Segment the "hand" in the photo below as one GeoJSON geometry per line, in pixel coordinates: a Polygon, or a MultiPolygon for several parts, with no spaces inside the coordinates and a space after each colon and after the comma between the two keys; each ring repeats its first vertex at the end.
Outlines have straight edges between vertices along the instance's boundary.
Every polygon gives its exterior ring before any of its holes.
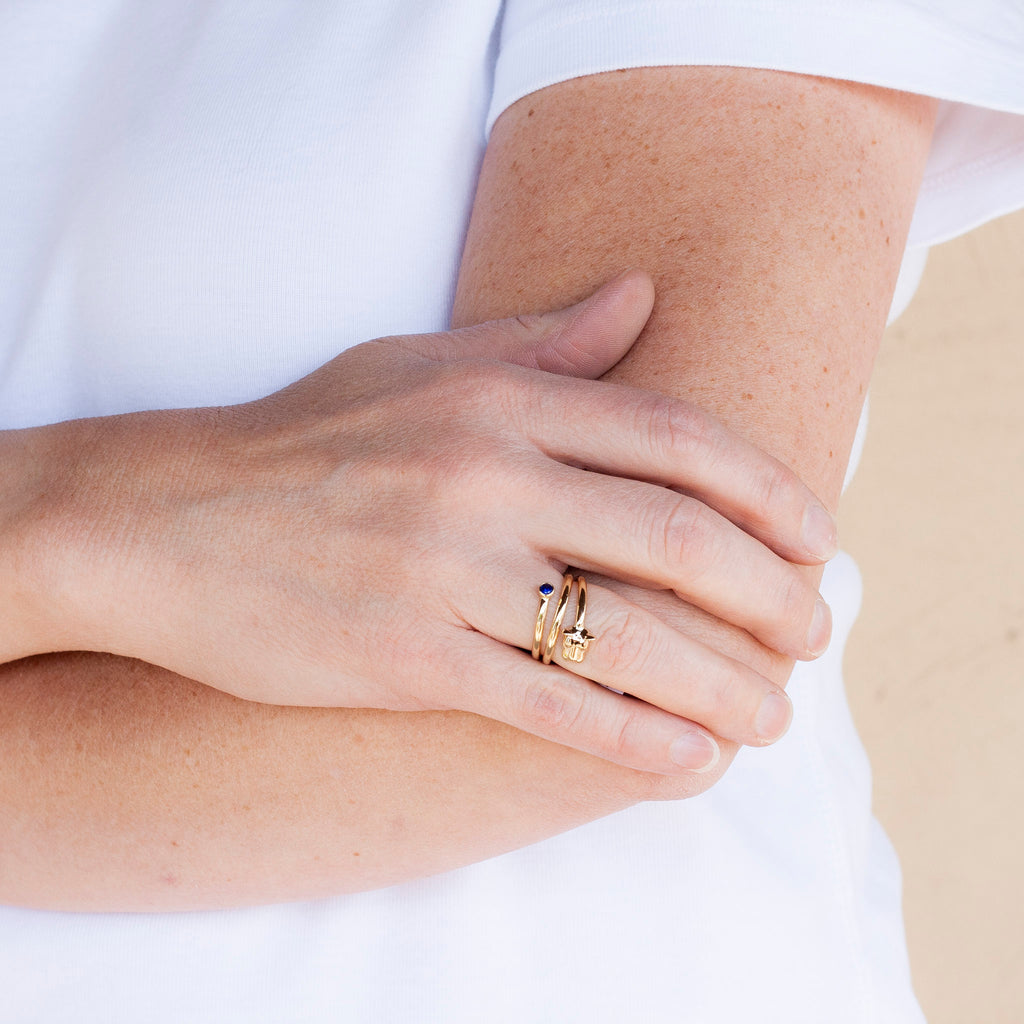
{"type": "Polygon", "coordinates": [[[543,666],[522,652],[531,642],[540,582],[557,582],[566,565],[674,593],[791,656],[809,658],[826,646],[828,610],[788,560],[814,564],[835,547],[831,519],[795,476],[689,405],[644,391],[570,376],[597,378],[622,357],[642,329],[654,300],[647,276],[630,273],[571,309],[435,334],[385,339],[357,346],[278,394],[243,406],[87,420],[88,442],[72,487],[55,502],[65,516],[62,613],[68,614],[75,646],[138,657],[245,698],[281,704],[472,711],[632,767],[669,774],[712,767],[718,746],[691,718],[723,737],[746,743],[770,742],[786,729],[790,706],[781,688],[747,667],[685,636],[605,586],[590,587],[587,628],[599,637],[584,663],[543,666]]]}

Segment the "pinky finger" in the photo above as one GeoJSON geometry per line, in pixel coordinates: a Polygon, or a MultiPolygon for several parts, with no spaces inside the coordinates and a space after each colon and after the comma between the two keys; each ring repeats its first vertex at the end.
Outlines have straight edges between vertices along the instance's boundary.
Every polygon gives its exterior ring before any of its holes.
{"type": "Polygon", "coordinates": [[[462,708],[506,723],[524,731],[634,769],[672,775],[709,772],[719,761],[720,750],[714,738],[697,724],[628,696],[620,695],[555,665],[544,666],[522,651],[505,646],[480,633],[467,634],[458,662],[464,670],[449,681],[461,691],[458,701],[462,708]],[[481,666],[478,672],[467,670],[469,666],[481,666]]]}

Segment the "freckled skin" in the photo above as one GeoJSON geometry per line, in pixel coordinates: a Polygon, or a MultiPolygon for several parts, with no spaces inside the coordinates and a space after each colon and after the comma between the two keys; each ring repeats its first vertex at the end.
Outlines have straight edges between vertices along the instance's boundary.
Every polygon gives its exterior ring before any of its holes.
{"type": "MultiPolygon", "coordinates": [[[[657,303],[645,333],[610,379],[687,396],[790,465],[827,501],[836,500],[927,150],[934,105],[918,97],[776,73],[706,69],[641,69],[582,79],[536,93],[500,117],[488,150],[460,278],[455,316],[459,323],[564,306],[630,265],[646,269],[657,282],[657,303]]],[[[330,710],[253,705],[139,662],[79,653],[0,666],[0,899],[32,906],[79,910],[208,908],[308,898],[389,885],[484,859],[558,833],[645,799],[681,798],[701,792],[725,772],[733,752],[705,779],[643,776],[470,714],[330,710]]],[[[792,665],[695,612],[687,624],[701,638],[784,683],[792,665]]]]}
{"type": "Polygon", "coordinates": [[[455,311],[456,324],[505,313],[531,295],[536,309],[573,300],[624,266],[637,265],[655,274],[658,300],[642,339],[609,376],[696,399],[792,465],[819,492],[838,494],[843,469],[828,454],[818,419],[827,410],[845,444],[852,443],[863,392],[843,382],[867,379],[903,246],[891,246],[892,225],[905,234],[908,218],[898,198],[902,187],[878,161],[878,150],[908,155],[906,183],[919,175],[920,152],[903,127],[905,116],[927,132],[934,113],[934,102],[857,85],[773,73],[746,72],[746,82],[762,78],[763,91],[739,88],[727,69],[645,69],[566,82],[554,104],[543,91],[502,115],[501,132],[486,156],[481,180],[495,200],[474,214],[455,311]],[[835,383],[770,372],[780,357],[786,366],[843,367],[835,383]],[[636,113],[622,122],[592,117],[591,108],[615,104],[636,113]],[[777,438],[776,423],[781,416],[798,427],[791,437],[777,438]],[[856,310],[839,313],[845,295],[864,295],[856,310]],[[648,197],[671,195],[663,216],[648,197]],[[502,236],[501,253],[477,242],[502,236]],[[758,388],[742,387],[741,377],[757,381],[758,388]],[[865,250],[885,255],[864,261],[865,250]],[[505,172],[515,152],[515,173],[505,172]],[[580,178],[584,162],[595,170],[580,178]],[[781,104],[770,93],[785,93],[781,104]]]}

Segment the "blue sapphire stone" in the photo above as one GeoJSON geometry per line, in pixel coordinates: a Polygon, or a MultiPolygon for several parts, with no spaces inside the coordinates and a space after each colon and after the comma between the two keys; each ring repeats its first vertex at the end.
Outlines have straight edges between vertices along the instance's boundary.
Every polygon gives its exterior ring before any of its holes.
{"type": "Polygon", "coordinates": [[[553,593],[554,587],[550,583],[545,583],[540,586],[539,590],[542,596],[549,596],[553,593]]]}

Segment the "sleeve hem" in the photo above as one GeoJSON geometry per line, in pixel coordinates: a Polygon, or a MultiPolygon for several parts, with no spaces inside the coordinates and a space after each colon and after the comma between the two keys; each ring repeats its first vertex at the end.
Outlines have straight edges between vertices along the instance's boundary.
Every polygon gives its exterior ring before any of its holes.
{"type": "MultiPolygon", "coordinates": [[[[526,95],[565,80],[618,69],[663,66],[716,66],[785,71],[864,83],[936,97],[961,110],[954,127],[937,129],[936,143],[947,130],[954,140],[964,122],[986,118],[992,130],[971,139],[970,151],[930,162],[911,229],[910,244],[929,245],[950,238],[987,220],[1024,206],[1024,116],[1024,63],[1019,58],[1013,25],[1004,40],[964,31],[923,9],[870,0],[854,5],[821,2],[792,4],[784,15],[772,5],[734,0],[702,0],[682,6],[673,0],[609,4],[586,0],[586,5],[570,3],[527,20],[508,19],[504,27],[486,128],[488,135],[501,112],[526,95]]],[[[933,147],[933,157],[946,152],[945,141],[933,147]]]]}
{"type": "Polygon", "coordinates": [[[729,66],[786,71],[861,82],[1024,115],[1024,63],[1014,58],[1015,46],[957,32],[922,9],[897,8],[874,1],[851,8],[830,3],[792,9],[788,18],[762,5],[702,1],[682,9],[670,0],[602,9],[596,6],[558,17],[541,18],[504,35],[486,127],[489,132],[500,113],[517,99],[561,80],[623,68],[680,65],[729,66]],[[793,16],[800,19],[800,31],[789,31],[793,16]]]}

